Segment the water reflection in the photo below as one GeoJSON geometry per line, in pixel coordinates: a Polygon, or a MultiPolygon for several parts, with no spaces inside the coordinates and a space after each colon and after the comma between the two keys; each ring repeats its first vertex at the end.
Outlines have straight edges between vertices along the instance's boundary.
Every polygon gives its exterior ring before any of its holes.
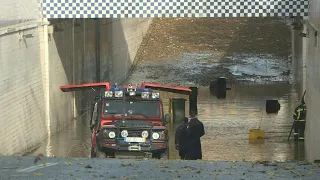
{"type": "Polygon", "coordinates": [[[90,138],[91,136],[89,126],[89,121],[84,117],[81,119],[79,119],[72,122],[60,132],[56,134],[51,136],[44,144],[49,144],[45,146],[42,146],[33,153],[35,154],[45,152],[48,156],[52,155],[62,157],[89,157],[90,153],[91,142],[90,138]]]}
{"type": "MultiPolygon", "coordinates": [[[[214,160],[241,160],[245,159],[249,161],[258,160],[262,161],[266,160],[271,161],[300,160],[304,160],[304,145],[301,141],[300,144],[288,143],[287,138],[292,125],[292,113],[295,107],[299,102],[299,95],[289,84],[279,84],[275,85],[236,85],[228,92],[225,100],[217,99],[211,95],[207,87],[199,87],[198,105],[199,119],[204,123],[206,134],[202,139],[203,159],[214,160]],[[280,100],[281,108],[278,114],[266,114],[265,109],[265,100],[274,98],[280,100]],[[265,133],[265,140],[256,142],[249,142],[248,137],[248,133],[250,129],[256,129],[260,127],[265,133]]],[[[53,155],[67,157],[89,157],[90,151],[90,139],[89,120],[87,116],[83,117],[73,122],[62,131],[51,137],[49,141],[43,142],[44,146],[40,147],[35,153],[44,152],[50,150],[53,155]]],[[[170,143],[170,159],[179,159],[178,153],[174,147],[174,137],[175,129],[178,125],[169,125],[170,143]]],[[[171,93],[161,93],[165,107],[165,112],[168,112],[168,104],[169,98],[176,97],[188,97],[181,95],[175,95],[171,93]]],[[[186,108],[189,102],[187,100],[186,108]]],[[[188,107],[185,112],[188,113],[188,107]]]]}

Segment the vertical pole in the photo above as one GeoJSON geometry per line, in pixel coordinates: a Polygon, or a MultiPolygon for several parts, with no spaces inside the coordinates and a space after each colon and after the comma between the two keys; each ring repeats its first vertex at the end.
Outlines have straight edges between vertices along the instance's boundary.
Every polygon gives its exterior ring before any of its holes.
{"type": "Polygon", "coordinates": [[[198,88],[196,87],[190,87],[191,91],[190,95],[189,96],[189,115],[193,110],[197,115],[198,113],[197,108],[197,104],[198,88]]]}

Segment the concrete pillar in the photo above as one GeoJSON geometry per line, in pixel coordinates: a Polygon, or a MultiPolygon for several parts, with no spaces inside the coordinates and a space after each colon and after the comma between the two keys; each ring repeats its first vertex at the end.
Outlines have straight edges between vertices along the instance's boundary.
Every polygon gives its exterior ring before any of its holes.
{"type": "MultiPolygon", "coordinates": [[[[51,133],[52,135],[51,126],[51,113],[50,108],[51,110],[50,101],[50,73],[50,64],[49,59],[50,61],[49,54],[49,33],[51,38],[52,37],[53,31],[53,26],[51,26],[45,25],[43,28],[43,38],[44,58],[44,71],[46,72],[45,75],[46,79],[44,84],[43,82],[45,88],[44,90],[45,102],[46,100],[45,104],[47,131],[47,138],[46,150],[45,155],[49,157],[52,156],[51,150],[50,145],[51,147],[51,133]]],[[[48,25],[49,23],[46,18],[45,21],[46,21],[48,25]]]]}
{"type": "MultiPolygon", "coordinates": [[[[307,70],[307,65],[308,49],[308,37],[303,37],[302,42],[302,90],[304,91],[306,90],[306,86],[307,70]]],[[[307,29],[307,25],[305,22],[303,25],[303,31],[302,33],[307,35],[308,34],[307,29]]]]}
{"type": "Polygon", "coordinates": [[[298,17],[297,17],[292,24],[292,73],[293,83],[298,90],[300,95],[303,91],[303,38],[301,32],[302,34],[303,28],[303,24],[300,18],[298,17]]]}
{"type": "Polygon", "coordinates": [[[319,109],[320,103],[320,64],[319,60],[320,54],[319,36],[317,32],[320,28],[318,30],[317,26],[309,24],[308,27],[308,38],[307,42],[308,46],[306,76],[307,76],[306,81],[306,95],[307,117],[306,122],[305,137],[306,157],[309,162],[313,162],[315,160],[320,160],[320,130],[319,132],[320,126],[320,113],[319,109]]]}
{"type": "MultiPolygon", "coordinates": [[[[43,39],[42,59],[41,62],[42,66],[42,70],[43,76],[42,75],[43,81],[43,88],[45,104],[45,113],[47,129],[48,136],[52,135],[51,134],[51,128],[50,101],[50,81],[49,75],[50,71],[49,60],[49,52],[48,33],[49,35],[48,27],[49,23],[46,18],[43,20],[47,23],[43,27],[42,35],[43,39]]],[[[50,32],[52,27],[50,25],[50,32]]]]}

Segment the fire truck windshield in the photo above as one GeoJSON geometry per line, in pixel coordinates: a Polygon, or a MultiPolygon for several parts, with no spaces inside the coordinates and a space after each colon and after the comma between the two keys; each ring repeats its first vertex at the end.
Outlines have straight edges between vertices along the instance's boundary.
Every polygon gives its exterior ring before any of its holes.
{"type": "MultiPolygon", "coordinates": [[[[160,103],[157,101],[146,101],[142,100],[140,101],[129,101],[125,102],[125,113],[127,116],[134,115],[140,115],[148,117],[151,116],[160,116],[160,103]]],[[[123,112],[123,101],[121,100],[109,100],[104,102],[104,115],[115,114],[122,114],[123,112]]]]}

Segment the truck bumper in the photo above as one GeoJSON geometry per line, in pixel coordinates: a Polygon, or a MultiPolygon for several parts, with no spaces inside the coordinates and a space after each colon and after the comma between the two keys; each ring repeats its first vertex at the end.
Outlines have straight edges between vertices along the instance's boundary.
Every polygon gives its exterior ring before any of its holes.
{"type": "Polygon", "coordinates": [[[98,146],[100,151],[107,152],[129,151],[136,152],[152,152],[150,153],[158,152],[162,152],[166,151],[167,147],[167,141],[150,141],[146,143],[129,143],[122,141],[100,140],[98,146]]]}

